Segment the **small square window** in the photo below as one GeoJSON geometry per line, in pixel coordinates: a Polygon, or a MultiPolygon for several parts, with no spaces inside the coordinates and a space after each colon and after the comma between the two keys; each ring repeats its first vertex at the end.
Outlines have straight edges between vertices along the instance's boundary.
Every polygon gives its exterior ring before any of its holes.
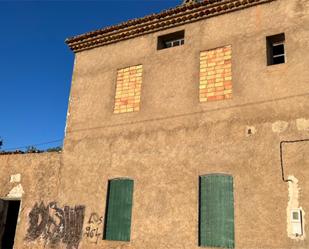
{"type": "Polygon", "coordinates": [[[267,64],[268,66],[271,65],[281,64],[286,62],[285,47],[285,34],[283,33],[275,35],[266,37],[267,49],[267,64]]]}
{"type": "Polygon", "coordinates": [[[168,48],[183,45],[184,43],[184,30],[176,32],[161,36],[158,37],[157,50],[165,49],[168,48]]]}

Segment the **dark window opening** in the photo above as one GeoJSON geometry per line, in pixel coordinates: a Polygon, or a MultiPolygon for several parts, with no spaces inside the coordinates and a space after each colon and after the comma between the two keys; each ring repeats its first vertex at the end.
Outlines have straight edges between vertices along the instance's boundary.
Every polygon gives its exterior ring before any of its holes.
{"type": "Polygon", "coordinates": [[[0,198],[0,241],[1,249],[13,249],[15,234],[18,217],[20,205],[20,201],[18,200],[1,200],[0,198]]]}
{"type": "Polygon", "coordinates": [[[267,48],[267,65],[273,65],[285,63],[286,59],[285,58],[285,47],[284,49],[285,41],[285,34],[283,33],[275,35],[267,37],[266,36],[267,48]]]}
{"type": "Polygon", "coordinates": [[[179,46],[184,44],[184,30],[176,32],[161,36],[158,37],[158,41],[157,48],[159,50],[172,47],[179,46]]]}

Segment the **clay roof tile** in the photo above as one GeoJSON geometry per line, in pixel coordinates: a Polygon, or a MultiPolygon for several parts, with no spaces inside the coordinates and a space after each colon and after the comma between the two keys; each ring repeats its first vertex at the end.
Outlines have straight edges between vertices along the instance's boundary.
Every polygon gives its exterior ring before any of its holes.
{"type": "Polygon", "coordinates": [[[157,31],[169,28],[173,25],[176,26],[203,19],[253,6],[260,4],[266,3],[277,0],[205,0],[194,3],[186,4],[171,9],[165,10],[157,14],[153,14],[140,18],[131,20],[115,25],[66,39],[67,45],[75,52],[77,52],[96,47],[105,45],[152,32],[157,32],[157,31]]]}

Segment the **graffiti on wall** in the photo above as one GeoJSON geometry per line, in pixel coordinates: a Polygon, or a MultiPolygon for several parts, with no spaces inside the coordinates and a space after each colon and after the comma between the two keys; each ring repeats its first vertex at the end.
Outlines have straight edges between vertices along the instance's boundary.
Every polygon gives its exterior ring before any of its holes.
{"type": "Polygon", "coordinates": [[[59,208],[56,202],[52,202],[46,205],[42,202],[40,204],[36,203],[29,214],[29,226],[27,231],[26,240],[31,241],[41,238],[45,241],[46,244],[50,244],[51,246],[55,246],[61,242],[65,244],[67,249],[77,249],[82,238],[82,233],[85,209],[85,206],[76,206],[74,207],[64,206],[64,208],[59,208]]]}
{"type": "Polygon", "coordinates": [[[84,234],[88,241],[88,242],[97,244],[100,237],[102,237],[103,220],[103,216],[101,216],[94,212],[95,213],[91,213],[91,214],[86,227],[85,229],[85,233],[84,234]]]}

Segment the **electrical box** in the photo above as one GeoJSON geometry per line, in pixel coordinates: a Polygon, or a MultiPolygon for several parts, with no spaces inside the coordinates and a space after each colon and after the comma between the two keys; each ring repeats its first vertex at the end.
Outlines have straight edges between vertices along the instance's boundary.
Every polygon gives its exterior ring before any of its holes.
{"type": "Polygon", "coordinates": [[[296,236],[301,236],[303,234],[302,227],[302,214],[301,209],[294,209],[291,211],[291,215],[292,233],[296,236]]]}

